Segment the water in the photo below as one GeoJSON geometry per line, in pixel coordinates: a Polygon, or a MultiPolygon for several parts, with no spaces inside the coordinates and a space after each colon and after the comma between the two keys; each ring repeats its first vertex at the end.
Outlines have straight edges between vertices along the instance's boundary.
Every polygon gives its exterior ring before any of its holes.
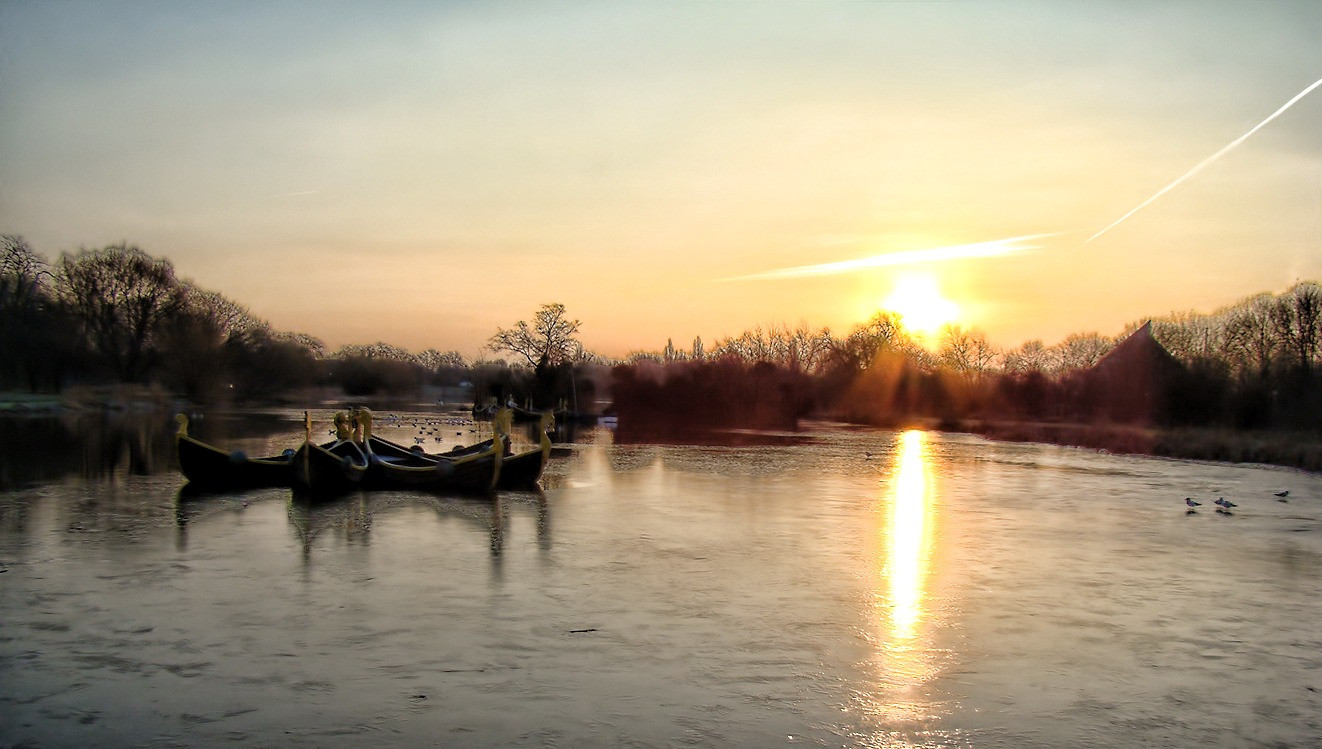
{"type": "MultiPolygon", "coordinates": [[[[1322,477],[1286,470],[1112,456],[1052,446],[994,443],[964,435],[849,430],[818,425],[804,444],[731,448],[611,444],[609,432],[579,435],[569,457],[553,460],[540,493],[504,492],[493,501],[410,493],[371,493],[309,508],[278,489],[179,500],[180,479],[149,438],[111,469],[57,472],[0,500],[0,746],[381,746],[898,747],[1315,746],[1322,742],[1322,477]],[[1218,495],[1239,503],[1232,516],[1213,512],[1218,495]],[[1192,516],[1184,512],[1186,495],[1205,502],[1192,516]]],[[[295,414],[253,430],[217,423],[211,429],[252,454],[278,451],[298,438],[295,414]]]]}

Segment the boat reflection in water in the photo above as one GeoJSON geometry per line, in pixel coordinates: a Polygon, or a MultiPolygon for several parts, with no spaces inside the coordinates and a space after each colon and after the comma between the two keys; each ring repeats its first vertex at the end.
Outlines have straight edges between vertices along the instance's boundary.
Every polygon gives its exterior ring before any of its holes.
{"type": "Polygon", "coordinates": [[[879,534],[876,547],[876,589],[874,600],[877,689],[865,698],[867,711],[890,725],[924,723],[937,717],[932,714],[924,687],[936,673],[935,652],[930,643],[931,623],[926,598],[936,519],[933,477],[924,432],[908,431],[897,436],[889,489],[884,488],[877,502],[879,534]]]}

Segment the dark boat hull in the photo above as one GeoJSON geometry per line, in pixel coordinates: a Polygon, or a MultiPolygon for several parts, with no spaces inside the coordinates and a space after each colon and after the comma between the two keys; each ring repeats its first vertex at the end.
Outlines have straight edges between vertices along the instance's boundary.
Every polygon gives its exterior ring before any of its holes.
{"type": "Polygon", "coordinates": [[[341,441],[328,447],[305,442],[293,457],[293,484],[296,489],[306,492],[312,497],[337,496],[362,488],[368,472],[368,460],[358,446],[351,442],[341,441]]]}
{"type": "MultiPolygon", "coordinates": [[[[412,468],[436,465],[442,473],[447,470],[439,465],[445,461],[455,462],[455,472],[449,477],[434,476],[435,488],[468,491],[485,491],[489,489],[490,468],[487,462],[472,465],[462,462],[463,457],[491,450],[492,439],[440,454],[426,453],[419,448],[410,448],[373,436],[368,439],[370,448],[386,465],[377,468],[384,475],[380,481],[385,484],[406,484],[412,481],[414,486],[422,486],[429,482],[426,478],[413,476],[423,472],[412,468]],[[406,467],[411,470],[398,470],[406,467]]],[[[539,448],[514,455],[506,449],[495,485],[496,489],[523,489],[533,487],[540,478],[547,460],[547,451],[539,448]]]]}
{"type": "Polygon", "coordinates": [[[191,484],[211,488],[232,488],[236,489],[290,486],[294,480],[293,451],[280,456],[261,458],[248,458],[238,451],[228,452],[185,435],[178,435],[177,440],[177,453],[180,470],[191,484]]]}
{"type": "Polygon", "coordinates": [[[497,485],[501,489],[526,489],[534,487],[540,479],[549,456],[547,450],[541,449],[537,449],[505,457],[502,463],[497,485]]]}
{"type": "Polygon", "coordinates": [[[487,492],[495,487],[503,453],[498,455],[498,448],[494,439],[438,454],[427,454],[419,448],[410,448],[370,435],[366,442],[372,458],[367,481],[372,488],[401,488],[437,491],[470,492],[487,492]]]}

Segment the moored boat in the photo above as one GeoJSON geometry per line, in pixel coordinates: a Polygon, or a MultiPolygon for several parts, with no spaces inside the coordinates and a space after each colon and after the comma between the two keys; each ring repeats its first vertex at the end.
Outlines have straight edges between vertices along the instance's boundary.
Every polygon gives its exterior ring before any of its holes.
{"type": "MultiPolygon", "coordinates": [[[[490,449],[495,438],[503,443],[503,454],[494,487],[498,489],[524,489],[533,487],[539,481],[552,452],[552,445],[549,433],[554,427],[554,416],[550,411],[538,414],[540,438],[538,447],[515,454],[510,450],[510,434],[516,414],[510,409],[501,409],[492,416],[494,439],[443,453],[426,453],[419,447],[405,447],[370,434],[371,413],[364,409],[357,412],[356,421],[366,424],[364,439],[371,453],[374,464],[379,461],[384,482],[409,480],[410,474],[418,474],[429,465],[436,465],[441,472],[451,470],[444,465],[449,461],[456,470],[457,477],[465,473],[480,473],[463,465],[466,456],[490,449]]],[[[472,479],[459,479],[458,483],[469,489],[480,489],[472,479]]],[[[448,488],[443,480],[435,478],[439,488],[448,488]]]]}
{"type": "Polygon", "coordinates": [[[226,489],[239,489],[289,486],[294,480],[293,458],[296,452],[291,448],[279,455],[260,458],[249,458],[241,451],[226,451],[188,435],[189,419],[183,414],[177,414],[175,418],[179,428],[176,436],[177,454],[180,470],[190,483],[199,487],[226,489]]]}
{"type": "Polygon", "coordinates": [[[368,455],[368,468],[364,484],[369,488],[394,489],[413,489],[475,493],[486,493],[495,488],[505,460],[505,439],[498,432],[489,440],[440,454],[427,454],[419,448],[409,448],[371,435],[372,414],[368,409],[356,409],[353,417],[368,455]]]}
{"type": "MultiPolygon", "coordinates": [[[[505,457],[497,484],[499,489],[525,489],[534,487],[540,479],[553,449],[550,434],[555,422],[553,413],[546,412],[540,415],[538,430],[540,436],[538,448],[505,457]]],[[[503,428],[508,435],[513,420],[508,416],[493,420],[493,428],[498,430],[503,428]]]]}
{"type": "MultiPolygon", "coordinates": [[[[347,439],[342,437],[329,445],[318,445],[311,441],[311,416],[305,411],[306,438],[304,443],[293,456],[293,481],[295,488],[308,492],[314,498],[340,495],[363,487],[369,465],[368,456],[364,449],[351,438],[347,439]]],[[[337,434],[343,435],[340,419],[337,415],[337,434]]]]}
{"type": "Polygon", "coordinates": [[[490,403],[483,405],[474,405],[471,410],[472,416],[475,421],[491,421],[504,412],[512,423],[537,423],[546,415],[554,415],[558,411],[544,411],[525,408],[518,406],[501,406],[494,403],[490,403]]]}

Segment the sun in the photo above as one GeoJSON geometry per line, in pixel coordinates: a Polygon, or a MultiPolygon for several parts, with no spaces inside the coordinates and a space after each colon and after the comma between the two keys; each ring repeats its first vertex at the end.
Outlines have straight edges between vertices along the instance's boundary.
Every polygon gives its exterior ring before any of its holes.
{"type": "Polygon", "coordinates": [[[904,327],[913,335],[930,340],[934,339],[943,327],[956,321],[959,314],[959,306],[941,293],[934,275],[919,273],[906,273],[897,277],[893,290],[880,304],[883,309],[898,314],[904,327]]]}

